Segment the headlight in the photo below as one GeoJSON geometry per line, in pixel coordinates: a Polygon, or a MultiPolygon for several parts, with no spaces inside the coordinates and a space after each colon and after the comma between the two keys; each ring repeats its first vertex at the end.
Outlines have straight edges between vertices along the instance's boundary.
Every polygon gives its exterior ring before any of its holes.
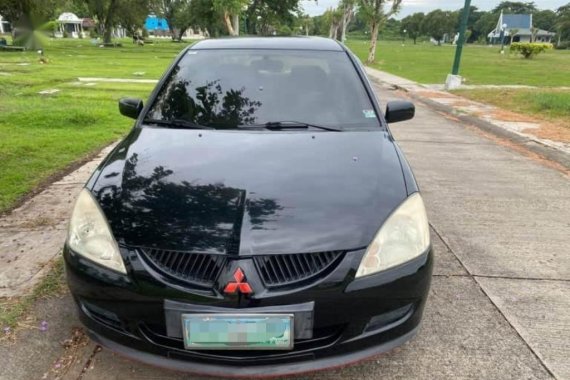
{"type": "Polygon", "coordinates": [[[126,274],[126,269],[117,244],[113,236],[103,213],[98,204],[91,194],[87,189],[83,189],[76,202],[71,218],[67,241],[69,248],[78,254],[83,256],[103,266],[114,270],[126,274]]]}
{"type": "Polygon", "coordinates": [[[356,274],[357,278],[379,272],[399,265],[419,256],[427,250],[430,244],[429,226],[423,200],[418,192],[409,197],[393,212],[380,229],[367,249],[356,274]]]}

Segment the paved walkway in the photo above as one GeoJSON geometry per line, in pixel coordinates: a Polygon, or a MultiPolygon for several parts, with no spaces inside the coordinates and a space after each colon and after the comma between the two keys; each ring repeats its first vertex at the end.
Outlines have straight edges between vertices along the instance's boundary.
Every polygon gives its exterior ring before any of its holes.
{"type": "MultiPolygon", "coordinates": [[[[418,102],[416,119],[392,126],[392,131],[413,167],[424,196],[430,218],[436,255],[434,277],[422,327],[417,337],[403,347],[353,367],[302,377],[312,379],[547,379],[570,379],[570,258],[568,244],[570,233],[570,177],[544,160],[536,160],[496,138],[489,138],[477,129],[435,111],[418,102]]],[[[0,379],[160,379],[198,379],[126,360],[94,345],[76,327],[80,325],[74,315],[71,297],[67,293],[61,297],[43,300],[37,304],[29,324],[36,325],[38,320],[48,320],[49,328],[45,333],[32,328],[19,331],[13,344],[0,343],[0,379]]],[[[380,101],[406,98],[410,94],[376,86],[380,101]]]]}

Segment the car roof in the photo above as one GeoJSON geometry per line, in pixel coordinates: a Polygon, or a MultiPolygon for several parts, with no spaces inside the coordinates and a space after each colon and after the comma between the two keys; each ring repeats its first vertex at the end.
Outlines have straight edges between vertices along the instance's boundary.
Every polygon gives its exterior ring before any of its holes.
{"type": "Polygon", "coordinates": [[[300,36],[296,37],[251,37],[231,38],[209,39],[201,40],[190,47],[191,50],[206,49],[272,49],[295,50],[308,50],[331,51],[343,51],[343,47],[337,42],[331,39],[319,37],[309,37],[300,36]]]}

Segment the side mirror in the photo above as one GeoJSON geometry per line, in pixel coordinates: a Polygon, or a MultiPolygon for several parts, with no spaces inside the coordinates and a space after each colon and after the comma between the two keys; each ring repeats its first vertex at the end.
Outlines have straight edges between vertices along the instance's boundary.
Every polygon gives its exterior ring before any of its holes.
{"type": "Polygon", "coordinates": [[[123,98],[119,100],[119,109],[121,114],[130,118],[137,119],[143,108],[143,100],[136,98],[123,98]]]}
{"type": "Polygon", "coordinates": [[[415,114],[415,107],[413,103],[406,101],[392,101],[387,103],[385,117],[387,123],[393,123],[412,119],[415,114]]]}

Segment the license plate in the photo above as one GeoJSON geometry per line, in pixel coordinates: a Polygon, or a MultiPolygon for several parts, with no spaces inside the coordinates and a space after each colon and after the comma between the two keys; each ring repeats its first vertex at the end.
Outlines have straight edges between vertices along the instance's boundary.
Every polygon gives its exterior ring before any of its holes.
{"type": "Polygon", "coordinates": [[[201,350],[288,350],[293,349],[293,314],[182,314],[183,337],[186,349],[201,350]]]}

